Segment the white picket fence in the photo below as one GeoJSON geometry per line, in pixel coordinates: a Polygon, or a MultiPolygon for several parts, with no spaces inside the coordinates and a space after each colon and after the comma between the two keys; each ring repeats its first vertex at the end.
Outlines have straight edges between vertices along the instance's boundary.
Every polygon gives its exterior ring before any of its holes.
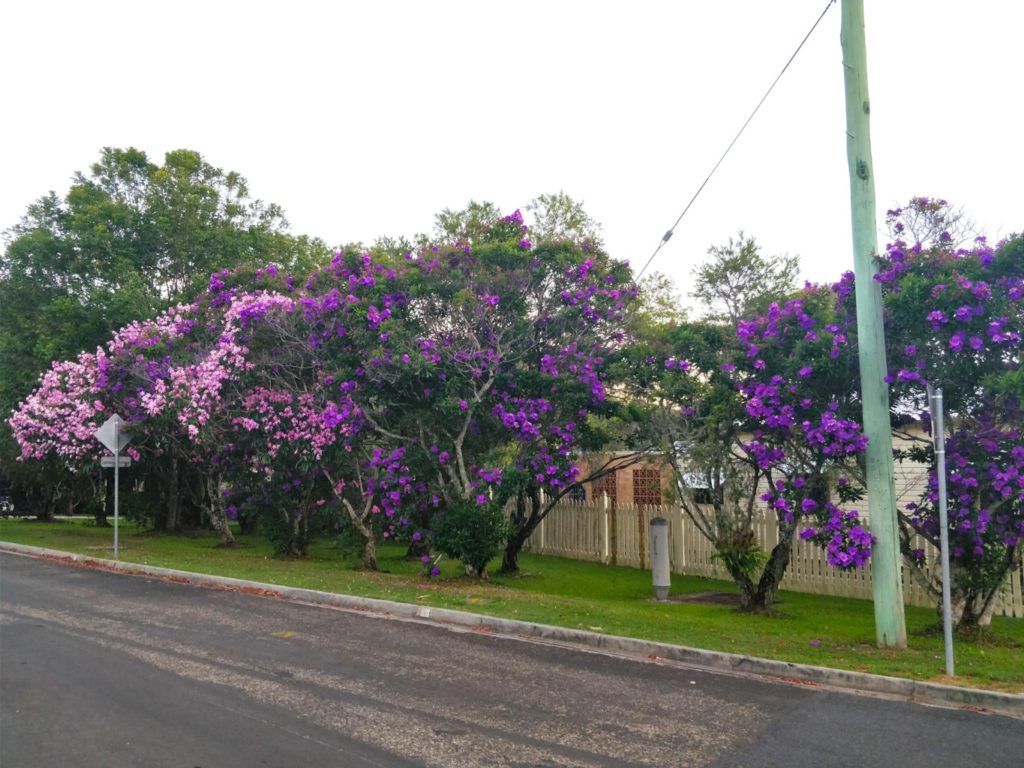
{"type": "MultiPolygon", "coordinates": [[[[634,505],[563,501],[559,503],[540,524],[526,544],[525,551],[590,561],[644,568],[650,568],[649,529],[651,519],[659,516],[669,521],[671,568],[677,574],[704,576],[729,580],[727,570],[712,559],[715,550],[679,507],[672,505],[640,507],[634,505]]],[[[781,588],[796,591],[868,599],[872,598],[870,568],[841,571],[828,565],[824,552],[820,547],[797,538],[781,588]]],[[[1023,563],[1009,578],[999,597],[996,614],[1024,618],[1024,567],[1023,563]]],[[[763,509],[752,525],[761,547],[770,551],[778,542],[778,529],[772,514],[763,509]]],[[[936,602],[911,576],[905,563],[903,569],[904,603],[931,608],[936,602]]],[[[925,550],[928,563],[937,563],[938,552],[924,541],[918,545],[925,550]]]]}

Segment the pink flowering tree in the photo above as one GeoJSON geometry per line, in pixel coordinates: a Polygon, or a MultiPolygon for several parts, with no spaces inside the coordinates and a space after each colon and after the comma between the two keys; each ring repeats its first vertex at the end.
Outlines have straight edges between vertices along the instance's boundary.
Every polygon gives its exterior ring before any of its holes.
{"type": "MultiPolygon", "coordinates": [[[[938,485],[930,436],[932,422],[926,395],[926,383],[942,388],[945,406],[947,485],[955,617],[963,625],[988,625],[1006,576],[1019,568],[1024,537],[1024,380],[1020,369],[1024,343],[1024,238],[1017,236],[992,248],[982,237],[962,248],[955,230],[957,216],[944,201],[916,197],[906,208],[888,212],[893,239],[882,256],[879,276],[885,301],[888,357],[896,422],[923,425],[925,436],[918,430],[905,430],[904,438],[917,444],[899,455],[932,465],[925,494],[901,511],[903,549],[914,577],[939,600],[942,594],[938,568],[913,541],[916,534],[938,547],[938,485]],[[911,238],[910,231],[925,234],[923,243],[911,238]]],[[[848,292],[849,277],[841,283],[841,291],[848,292]]]]}
{"type": "Polygon", "coordinates": [[[12,415],[9,421],[20,447],[22,460],[40,460],[52,455],[61,461],[66,471],[74,472],[81,471],[85,465],[98,460],[102,447],[94,436],[94,432],[103,421],[104,403],[98,399],[97,374],[97,355],[83,354],[75,361],[55,361],[50,370],[41,376],[39,385],[12,415]]]}
{"type": "Polygon", "coordinates": [[[199,302],[189,306],[173,307],[152,321],[134,323],[116,333],[100,359],[98,382],[110,411],[123,415],[134,438],[128,452],[139,460],[147,481],[162,501],[154,522],[172,531],[182,525],[186,510],[194,509],[206,515],[226,546],[234,541],[227,522],[221,489],[224,465],[224,445],[238,383],[254,365],[247,360],[248,349],[240,337],[247,332],[245,314],[253,305],[280,304],[278,297],[259,295],[240,297],[234,302],[212,307],[199,302]]]}
{"type": "MultiPolygon", "coordinates": [[[[104,406],[96,386],[97,368],[97,355],[83,354],[76,361],[57,361],[40,378],[39,385],[12,413],[8,423],[19,450],[17,458],[19,467],[32,466],[46,477],[42,481],[26,484],[41,498],[36,498],[34,506],[44,511],[44,518],[51,519],[60,500],[67,501],[71,508],[95,498],[98,475],[98,461],[102,447],[92,434],[103,421],[104,406]]],[[[97,505],[97,523],[103,525],[105,521],[102,507],[97,505]]]]}

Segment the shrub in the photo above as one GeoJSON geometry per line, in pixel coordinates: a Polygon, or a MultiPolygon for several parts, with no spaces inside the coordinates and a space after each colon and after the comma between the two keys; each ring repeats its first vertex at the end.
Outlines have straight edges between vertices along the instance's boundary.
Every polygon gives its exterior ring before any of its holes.
{"type": "Polygon", "coordinates": [[[486,578],[486,566],[500,551],[507,536],[507,525],[500,507],[492,502],[483,504],[460,500],[450,504],[435,524],[433,540],[434,547],[447,556],[459,560],[466,568],[467,572],[481,578],[486,578]]]}

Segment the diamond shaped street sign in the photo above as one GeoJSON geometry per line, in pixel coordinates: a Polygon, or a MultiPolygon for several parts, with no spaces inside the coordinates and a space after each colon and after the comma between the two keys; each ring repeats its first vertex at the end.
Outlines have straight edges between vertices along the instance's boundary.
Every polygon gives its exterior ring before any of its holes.
{"type": "Polygon", "coordinates": [[[95,431],[94,435],[98,439],[113,453],[118,453],[131,441],[131,435],[121,430],[121,426],[123,419],[116,414],[111,417],[95,431]]]}

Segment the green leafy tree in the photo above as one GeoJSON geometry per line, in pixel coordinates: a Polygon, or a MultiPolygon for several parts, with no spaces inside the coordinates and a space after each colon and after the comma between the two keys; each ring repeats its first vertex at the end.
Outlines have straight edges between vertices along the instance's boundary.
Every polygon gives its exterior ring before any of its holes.
{"type": "Polygon", "coordinates": [[[601,225],[588,214],[584,208],[584,204],[575,200],[563,191],[557,193],[542,194],[533,199],[524,209],[529,213],[531,238],[538,243],[550,240],[567,240],[579,243],[587,243],[593,247],[602,246],[601,225]]]}
{"type": "Polygon", "coordinates": [[[459,242],[466,243],[475,243],[484,236],[494,221],[500,217],[500,211],[495,204],[487,201],[479,202],[471,200],[465,208],[459,210],[445,209],[436,214],[432,236],[421,235],[417,238],[421,245],[431,241],[451,243],[459,242]]]}
{"type": "Polygon", "coordinates": [[[637,305],[635,309],[635,321],[647,328],[653,328],[660,325],[677,326],[686,322],[688,314],[674,282],[668,275],[655,270],[642,277],[638,282],[639,292],[637,305]]]}
{"type": "Polygon", "coordinates": [[[691,295],[705,303],[708,308],[706,315],[708,319],[735,325],[740,321],[764,313],[772,302],[795,292],[799,270],[799,257],[786,255],[764,256],[755,240],[740,230],[735,238],[730,238],[728,244],[721,246],[711,246],[708,250],[709,260],[693,269],[694,285],[691,295]]]}
{"type": "Polygon", "coordinates": [[[498,555],[506,538],[506,522],[499,505],[492,503],[481,506],[459,499],[449,504],[434,526],[433,539],[434,546],[442,553],[461,562],[468,573],[482,579],[487,578],[486,570],[488,563],[498,555]]]}

